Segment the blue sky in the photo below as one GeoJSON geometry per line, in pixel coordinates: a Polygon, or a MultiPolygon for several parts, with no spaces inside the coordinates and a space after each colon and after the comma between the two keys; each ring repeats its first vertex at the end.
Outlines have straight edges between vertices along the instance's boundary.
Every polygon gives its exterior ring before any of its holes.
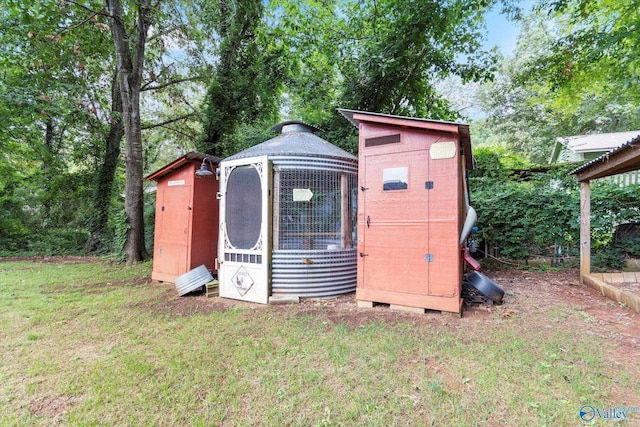
{"type": "MultiPolygon", "coordinates": [[[[503,54],[508,55],[512,53],[516,46],[517,37],[519,32],[519,26],[510,21],[504,16],[500,14],[500,5],[496,5],[486,16],[487,34],[487,40],[485,44],[489,49],[497,45],[503,54]]],[[[525,14],[533,8],[534,0],[523,0],[520,5],[523,9],[525,14]]]]}
{"type": "Polygon", "coordinates": [[[499,13],[499,8],[495,8],[486,15],[487,29],[487,40],[485,44],[489,49],[497,45],[504,55],[510,55],[515,48],[517,36],[519,32],[519,28],[511,22],[505,17],[499,13]]]}

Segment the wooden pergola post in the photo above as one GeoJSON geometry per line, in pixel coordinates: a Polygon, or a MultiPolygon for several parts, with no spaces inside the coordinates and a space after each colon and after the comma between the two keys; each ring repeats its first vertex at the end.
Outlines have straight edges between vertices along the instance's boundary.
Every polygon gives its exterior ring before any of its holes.
{"type": "Polygon", "coordinates": [[[590,217],[591,213],[590,200],[590,181],[580,181],[580,265],[580,281],[582,282],[584,275],[590,275],[590,260],[591,240],[590,236],[591,232],[590,225],[590,217]]]}
{"type": "Polygon", "coordinates": [[[581,166],[570,173],[576,175],[576,179],[580,182],[580,196],[581,200],[580,209],[581,214],[580,231],[580,281],[583,282],[583,276],[587,276],[591,273],[590,263],[591,259],[590,254],[591,245],[590,236],[590,217],[591,213],[590,200],[590,181],[599,178],[622,174],[628,172],[640,170],[640,134],[637,137],[615,149],[581,166]]]}

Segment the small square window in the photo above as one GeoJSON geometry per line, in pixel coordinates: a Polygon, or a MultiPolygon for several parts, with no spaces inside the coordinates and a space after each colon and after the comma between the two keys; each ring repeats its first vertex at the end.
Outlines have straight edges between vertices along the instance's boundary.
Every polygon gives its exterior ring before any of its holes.
{"type": "Polygon", "coordinates": [[[393,168],[387,168],[383,169],[383,191],[398,190],[406,190],[408,187],[408,167],[397,167],[393,168]]]}

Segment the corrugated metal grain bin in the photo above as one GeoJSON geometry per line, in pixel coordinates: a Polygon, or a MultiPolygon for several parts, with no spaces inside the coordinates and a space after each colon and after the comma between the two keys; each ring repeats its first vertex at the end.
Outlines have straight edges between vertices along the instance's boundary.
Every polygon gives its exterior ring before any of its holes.
{"type": "Polygon", "coordinates": [[[314,134],[317,129],[301,122],[288,121],[274,127],[281,135],[225,159],[220,163],[221,177],[219,268],[220,296],[262,303],[267,303],[270,297],[329,297],[355,290],[357,267],[355,242],[355,205],[357,198],[357,158],[314,134]]]}
{"type": "Polygon", "coordinates": [[[411,308],[461,312],[462,305],[461,288],[463,275],[462,244],[465,236],[461,236],[469,207],[465,178],[466,170],[472,167],[469,127],[464,124],[411,118],[348,110],[339,111],[359,129],[358,278],[356,297],[360,305],[386,303],[399,308],[411,308]]]}
{"type": "Polygon", "coordinates": [[[175,278],[201,265],[205,265],[210,270],[214,269],[217,255],[219,202],[216,197],[220,185],[215,175],[215,168],[219,162],[218,158],[197,153],[188,153],[147,176],[146,180],[157,180],[154,246],[152,279],[174,283],[175,278]]]}

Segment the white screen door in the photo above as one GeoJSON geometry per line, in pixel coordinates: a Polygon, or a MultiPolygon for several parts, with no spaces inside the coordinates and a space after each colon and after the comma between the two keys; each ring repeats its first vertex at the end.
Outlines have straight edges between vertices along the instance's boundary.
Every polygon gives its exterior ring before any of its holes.
{"type": "Polygon", "coordinates": [[[221,196],[220,202],[219,277],[220,296],[229,298],[267,304],[270,294],[270,260],[271,248],[270,235],[271,213],[271,168],[266,156],[262,156],[221,162],[220,190],[221,196]]]}

